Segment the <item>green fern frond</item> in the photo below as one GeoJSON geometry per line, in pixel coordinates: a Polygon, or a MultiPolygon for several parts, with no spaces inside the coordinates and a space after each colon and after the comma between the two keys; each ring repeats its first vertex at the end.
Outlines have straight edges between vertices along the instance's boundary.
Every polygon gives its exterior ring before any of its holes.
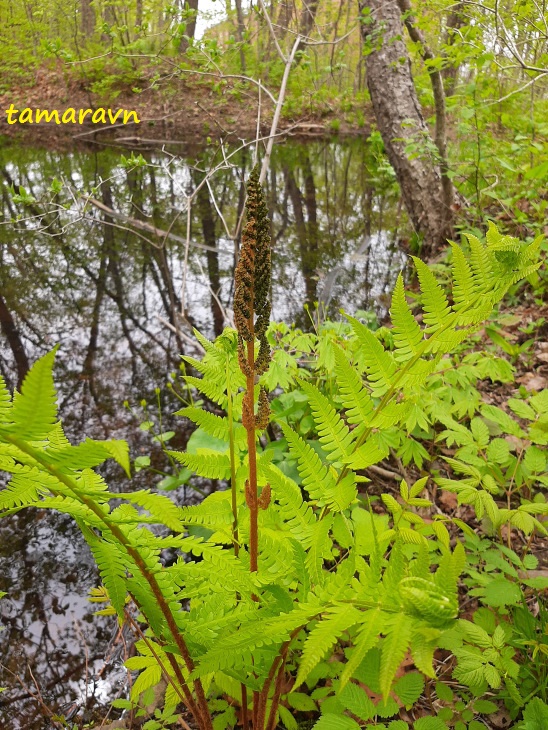
{"type": "Polygon", "coordinates": [[[312,499],[322,499],[324,489],[328,489],[333,486],[335,482],[335,478],[333,474],[322,462],[317,452],[298,434],[289,426],[281,421],[280,425],[288,443],[290,452],[295,456],[298,462],[298,470],[302,480],[302,484],[307,490],[312,499]]]}
{"type": "Polygon", "coordinates": [[[70,472],[79,469],[95,467],[103,463],[111,454],[101,442],[87,438],[84,442],[76,446],[69,445],[59,449],[55,448],[49,448],[47,453],[52,463],[56,464],[61,470],[70,472]]]}
{"type": "Polygon", "coordinates": [[[75,482],[78,487],[80,494],[91,496],[96,500],[105,502],[110,498],[116,498],[120,495],[108,492],[108,487],[105,481],[101,476],[91,469],[85,468],[75,477],[75,482]]]}
{"type": "MultiPolygon", "coordinates": [[[[256,588],[253,578],[240,559],[220,546],[211,544],[196,537],[185,537],[178,542],[182,551],[201,557],[209,566],[209,576],[211,581],[216,580],[225,586],[227,591],[239,591],[243,593],[252,593],[256,588]]],[[[184,564],[179,564],[178,569],[184,580],[184,564]]]]}
{"type": "Polygon", "coordinates": [[[227,479],[230,474],[230,456],[226,453],[222,453],[208,449],[198,449],[197,454],[192,454],[168,450],[168,453],[179,462],[200,476],[211,479],[227,479]]]}
{"type": "Polygon", "coordinates": [[[105,441],[100,442],[109,453],[110,457],[114,459],[123,469],[127,477],[131,477],[131,470],[129,456],[129,448],[128,443],[124,440],[110,439],[105,441]]]}
{"type": "Polygon", "coordinates": [[[416,667],[425,675],[431,678],[436,678],[436,673],[433,666],[434,653],[438,646],[438,639],[441,631],[427,627],[423,627],[416,625],[413,629],[410,641],[410,647],[412,656],[416,667]]]}
{"type": "Polygon", "coordinates": [[[357,637],[354,642],[354,647],[340,677],[340,691],[342,691],[353,675],[367,654],[379,641],[379,636],[384,627],[387,616],[379,608],[366,611],[360,616],[360,626],[357,637]]]}
{"type": "Polygon", "coordinates": [[[317,428],[319,439],[322,446],[328,453],[328,458],[334,461],[338,460],[344,461],[349,457],[353,441],[353,436],[344,422],[326,397],[315,386],[300,380],[300,385],[308,397],[312,412],[317,428]]]}
{"type": "Polygon", "coordinates": [[[487,294],[493,292],[496,284],[489,255],[486,247],[481,243],[477,237],[471,234],[465,234],[470,248],[470,264],[474,279],[475,292],[479,294],[483,293],[487,294]]]}
{"type": "Polygon", "coordinates": [[[295,574],[298,586],[298,595],[299,601],[304,602],[306,599],[310,591],[310,578],[306,564],[306,553],[302,543],[295,539],[292,540],[293,552],[293,562],[295,574]]]}
{"type": "Polygon", "coordinates": [[[329,514],[321,520],[315,523],[313,527],[306,562],[310,577],[311,584],[322,585],[326,577],[323,569],[324,559],[332,557],[332,542],[329,535],[333,520],[333,515],[329,514]]]}
{"type": "Polygon", "coordinates": [[[449,241],[451,246],[453,259],[452,266],[453,282],[452,291],[454,311],[458,311],[469,308],[471,302],[473,301],[477,294],[472,270],[460,246],[453,241],[449,241]]]}
{"type": "Polygon", "coordinates": [[[47,435],[48,445],[48,450],[59,451],[66,447],[71,446],[70,441],[66,437],[61,423],[59,420],[47,435]]]}
{"type": "Polygon", "coordinates": [[[181,518],[180,510],[169,497],[143,490],[129,493],[124,496],[131,502],[147,510],[157,523],[163,524],[175,532],[181,532],[184,528],[181,518]]]}
{"type": "Polygon", "coordinates": [[[76,498],[61,495],[54,497],[45,497],[35,504],[42,509],[52,509],[71,516],[78,521],[83,521],[86,525],[100,529],[104,526],[102,522],[94,512],[76,498]]]}
{"type": "Polygon", "coordinates": [[[405,362],[413,356],[417,354],[419,347],[423,339],[423,333],[418,323],[412,313],[406,300],[403,278],[401,272],[397,279],[392,298],[390,311],[393,327],[392,331],[396,348],[394,355],[395,359],[399,362],[405,362]]]}
{"type": "MultiPolygon", "coordinates": [[[[388,446],[379,444],[377,439],[374,434],[368,438],[351,456],[347,463],[352,469],[357,470],[365,469],[372,465],[377,463],[389,455],[389,450],[388,446]]],[[[397,419],[399,421],[402,414],[398,410],[397,419]]]]}
{"type": "Polygon", "coordinates": [[[102,582],[106,589],[113,607],[120,618],[124,617],[124,609],[127,592],[126,579],[129,562],[127,557],[115,543],[107,542],[99,538],[89,529],[84,528],[83,533],[98,566],[102,582]]]}
{"type": "Polygon", "coordinates": [[[260,458],[258,464],[259,473],[266,482],[270,483],[273,497],[279,505],[279,511],[288,530],[307,548],[312,535],[313,527],[317,521],[312,509],[303,499],[302,492],[298,485],[277,467],[260,458]]]}
{"type": "Polygon", "coordinates": [[[211,529],[218,529],[225,525],[231,524],[233,520],[233,516],[230,501],[230,494],[221,492],[217,492],[205,498],[200,504],[180,507],[178,512],[181,522],[186,525],[191,524],[202,525],[211,529]]]}
{"type": "Polygon", "coordinates": [[[5,488],[0,491],[0,510],[9,510],[13,508],[20,508],[35,505],[39,503],[39,495],[43,490],[42,483],[40,478],[41,474],[36,469],[33,475],[30,471],[26,474],[17,475],[12,478],[5,488]]]}
{"type": "Polygon", "coordinates": [[[382,630],[385,635],[381,648],[381,658],[379,676],[379,682],[384,701],[388,699],[394,678],[408,650],[411,638],[414,622],[412,618],[402,613],[392,616],[387,622],[386,620],[382,630]]]}
{"type": "Polygon", "coordinates": [[[256,654],[258,649],[280,644],[288,639],[293,631],[306,624],[314,615],[317,609],[308,607],[308,609],[298,608],[291,612],[270,618],[266,609],[257,611],[254,618],[248,621],[243,620],[238,630],[231,634],[226,634],[216,643],[215,647],[201,656],[196,670],[192,673],[191,678],[202,676],[215,672],[240,667],[251,666],[251,656],[256,654]]]}
{"type": "Polygon", "coordinates": [[[12,407],[11,396],[7,388],[4,378],[0,374],[0,424],[4,425],[10,422],[10,413],[12,407]]]}
{"type": "Polygon", "coordinates": [[[452,311],[446,296],[429,267],[419,258],[413,257],[418,276],[422,294],[421,299],[421,304],[424,312],[423,319],[427,326],[425,332],[433,332],[445,326],[452,311]]]}
{"type": "Polygon", "coordinates": [[[299,668],[295,682],[295,689],[304,683],[310,673],[340,639],[346,631],[360,621],[362,616],[359,610],[350,605],[342,605],[328,609],[325,616],[321,618],[306,639],[302,652],[299,668]]]}
{"type": "Polygon", "coordinates": [[[293,561],[294,553],[291,539],[288,534],[282,531],[278,531],[262,526],[259,535],[259,556],[258,563],[259,569],[257,577],[260,582],[264,584],[273,583],[277,581],[287,583],[292,580],[294,573],[294,566],[293,561]]]}
{"type": "Polygon", "coordinates": [[[367,374],[367,378],[371,385],[373,397],[381,397],[393,386],[393,377],[397,370],[397,366],[392,354],[386,351],[379,339],[364,325],[353,317],[346,315],[351,324],[360,345],[360,354],[367,374]]]}
{"type": "MultiPolygon", "coordinates": [[[[177,411],[175,415],[183,416],[189,419],[203,429],[209,435],[213,437],[229,443],[229,422],[227,418],[217,415],[194,406],[190,406],[177,411]]],[[[234,429],[234,442],[241,447],[246,445],[246,432],[244,427],[240,424],[235,424],[234,429]]]]}
{"type": "Polygon", "coordinates": [[[359,431],[368,425],[374,409],[373,403],[371,397],[365,388],[361,379],[355,368],[350,365],[342,349],[338,346],[334,344],[335,370],[337,377],[337,384],[343,405],[346,410],[346,419],[349,423],[360,427],[359,431]]]}
{"type": "Polygon", "coordinates": [[[220,381],[213,381],[204,376],[203,378],[199,378],[192,376],[184,376],[184,379],[187,384],[194,387],[198,391],[202,393],[211,401],[219,405],[223,408],[226,408],[228,400],[226,395],[224,383],[220,381]]]}
{"type": "Polygon", "coordinates": [[[57,420],[57,412],[56,393],[53,380],[52,370],[57,347],[36,361],[36,362],[28,372],[22,384],[21,391],[14,394],[11,416],[13,423],[11,430],[15,432],[19,438],[29,441],[39,441],[45,439],[57,420]]]}
{"type": "Polygon", "coordinates": [[[322,496],[322,502],[334,513],[339,513],[345,510],[356,500],[357,496],[356,475],[352,472],[348,472],[343,478],[331,485],[324,488],[322,496]]]}
{"type": "MultiPolygon", "coordinates": [[[[166,636],[166,620],[159,607],[156,599],[149,589],[148,585],[144,584],[139,575],[135,577],[131,577],[126,580],[126,588],[128,593],[134,598],[142,613],[145,621],[148,623],[155,636],[166,636]]],[[[177,618],[177,613],[174,617],[177,618]]]]}

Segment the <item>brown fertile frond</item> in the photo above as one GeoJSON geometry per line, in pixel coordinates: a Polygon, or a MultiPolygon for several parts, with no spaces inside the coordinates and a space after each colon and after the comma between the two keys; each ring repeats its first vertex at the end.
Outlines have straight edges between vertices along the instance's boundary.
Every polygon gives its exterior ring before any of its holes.
{"type": "Polygon", "coordinates": [[[260,495],[258,499],[258,505],[261,510],[266,510],[270,504],[271,498],[271,489],[270,484],[267,483],[263,488],[260,495]]]}
{"type": "Polygon", "coordinates": [[[269,422],[270,412],[270,406],[267,394],[264,388],[260,388],[258,402],[258,411],[255,420],[255,428],[262,430],[266,428],[269,422]]]}
{"type": "Polygon", "coordinates": [[[270,242],[270,224],[263,192],[259,180],[259,168],[257,164],[252,171],[247,185],[246,222],[242,236],[242,245],[235,275],[234,319],[241,340],[251,343],[256,335],[262,343],[259,358],[261,362],[261,372],[265,371],[266,352],[268,345],[264,336],[268,327],[271,309],[269,300],[271,275],[270,242]]]}

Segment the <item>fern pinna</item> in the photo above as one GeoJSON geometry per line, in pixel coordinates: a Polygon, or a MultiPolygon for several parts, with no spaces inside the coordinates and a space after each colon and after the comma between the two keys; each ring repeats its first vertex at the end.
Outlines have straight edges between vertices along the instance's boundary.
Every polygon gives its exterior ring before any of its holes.
{"type": "MultiPolygon", "coordinates": [[[[165,678],[167,707],[186,706],[201,730],[232,728],[238,724],[254,730],[273,730],[280,721],[290,730],[296,727],[292,709],[323,712],[316,728],[355,727],[375,716],[388,717],[420,695],[423,675],[434,676],[433,653],[457,615],[457,584],[465,554],[459,541],[452,550],[443,519],[425,523],[416,510],[430,504],[422,494],[427,480],[401,484],[399,498],[383,494],[385,514],[375,514],[358,486],[367,482],[363,470],[383,459],[389,447],[388,432],[404,425],[440,361],[484,319],[510,286],[535,271],[539,241],[526,246],[490,228],[486,245],[469,235],[469,254],[453,243],[453,294],[451,302],[427,266],[415,259],[422,295],[422,322],[410,311],[400,276],[391,302],[394,348],[391,352],[357,319],[348,317],[356,337],[352,347],[333,347],[336,390],[325,394],[301,371],[299,386],[310,404],[317,439],[305,439],[282,418],[273,423],[296,467],[291,473],[274,459],[275,449],[255,438],[267,424],[267,398],[258,376],[275,388],[268,366],[268,306],[262,293],[250,295],[254,275],[267,288],[267,254],[250,247],[239,270],[238,330],[228,329],[212,343],[197,334],[206,352],[202,360],[188,360],[203,377],[185,376],[188,383],[221,408],[224,416],[191,405],[180,412],[210,438],[211,448],[197,448],[191,453],[170,452],[177,461],[204,477],[225,480],[233,489],[213,493],[196,506],[176,507],[167,497],[148,491],[112,493],[94,468],[112,457],[130,474],[127,446],[121,441],[69,443],[57,419],[52,371],[54,351],[37,362],[12,400],[3,382],[0,388],[0,467],[12,477],[0,494],[1,513],[9,514],[28,506],[56,509],[75,517],[95,557],[105,589],[93,591],[94,600],[109,600],[109,611],[138,628],[138,655],[127,661],[128,669],[141,670],[130,697],[137,704],[142,693],[165,678]],[[394,680],[399,666],[409,651],[418,671],[394,680]],[[180,556],[169,568],[162,565],[161,552],[169,548],[180,556]],[[383,698],[374,702],[362,687],[365,683],[383,698]],[[256,484],[252,486],[252,459],[256,459],[256,484]],[[168,528],[160,533],[149,528],[152,523],[168,528]],[[133,617],[131,606],[138,608],[138,622],[133,617]]],[[[267,237],[256,221],[263,214],[258,182],[252,181],[257,196],[249,202],[246,236],[267,237]]]]}

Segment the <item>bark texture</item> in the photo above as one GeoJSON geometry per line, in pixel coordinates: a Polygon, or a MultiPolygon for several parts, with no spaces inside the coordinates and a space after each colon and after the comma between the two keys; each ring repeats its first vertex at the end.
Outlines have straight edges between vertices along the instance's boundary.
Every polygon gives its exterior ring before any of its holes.
{"type": "Polygon", "coordinates": [[[367,8],[371,9],[370,22],[361,24],[362,37],[369,51],[367,58],[367,79],[369,91],[379,131],[382,137],[389,160],[395,171],[401,190],[403,200],[415,230],[423,239],[423,256],[428,257],[440,248],[451,234],[452,211],[445,205],[441,174],[437,160],[432,153],[433,142],[421,111],[413,81],[410,59],[404,40],[404,31],[400,9],[397,0],[359,0],[360,15],[367,8]],[[405,150],[411,141],[417,144],[412,155],[405,150]]]}
{"type": "Polygon", "coordinates": [[[92,0],[81,0],[81,29],[82,33],[86,38],[90,38],[93,34],[95,26],[95,12],[92,4],[92,0]]]}
{"type": "Polygon", "coordinates": [[[185,0],[182,4],[182,9],[189,11],[193,11],[193,16],[186,20],[186,28],[185,35],[181,39],[179,47],[179,52],[182,54],[188,50],[190,40],[194,39],[196,24],[196,16],[198,9],[198,0],[185,0]]]}

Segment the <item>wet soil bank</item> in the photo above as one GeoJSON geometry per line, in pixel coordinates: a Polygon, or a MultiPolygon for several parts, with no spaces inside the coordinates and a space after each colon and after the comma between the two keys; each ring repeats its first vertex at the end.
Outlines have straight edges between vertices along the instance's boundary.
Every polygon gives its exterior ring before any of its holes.
{"type": "MultiPolygon", "coordinates": [[[[235,90],[233,84],[217,80],[218,89],[212,89],[214,80],[169,79],[165,86],[153,89],[147,80],[140,84],[138,92],[126,88],[107,97],[91,93],[81,81],[64,77],[59,71],[39,69],[33,86],[16,89],[0,94],[0,137],[23,143],[59,149],[66,149],[81,145],[116,141],[121,144],[136,147],[149,141],[192,144],[203,144],[208,138],[234,142],[240,139],[252,139],[256,137],[259,102],[257,89],[253,88],[235,90]],[[36,124],[36,109],[59,112],[60,121],[64,112],[71,108],[75,110],[75,122],[60,123],[41,121],[36,124]],[[122,113],[113,125],[108,114],[109,108],[114,116],[119,109],[136,112],[139,122],[121,123],[122,113]],[[82,124],[78,123],[80,110],[94,110],[105,109],[106,122],[91,123],[92,115],[86,114],[82,124]],[[20,114],[23,109],[32,109],[32,121],[18,122],[20,114]],[[6,111],[13,107],[19,111],[12,114],[10,125],[6,111]]],[[[370,131],[369,125],[358,127],[350,125],[334,110],[319,114],[281,118],[278,133],[301,139],[337,136],[350,137],[367,137],[370,131]]],[[[260,103],[260,135],[269,135],[274,108],[272,101],[263,94],[260,103]]]]}

